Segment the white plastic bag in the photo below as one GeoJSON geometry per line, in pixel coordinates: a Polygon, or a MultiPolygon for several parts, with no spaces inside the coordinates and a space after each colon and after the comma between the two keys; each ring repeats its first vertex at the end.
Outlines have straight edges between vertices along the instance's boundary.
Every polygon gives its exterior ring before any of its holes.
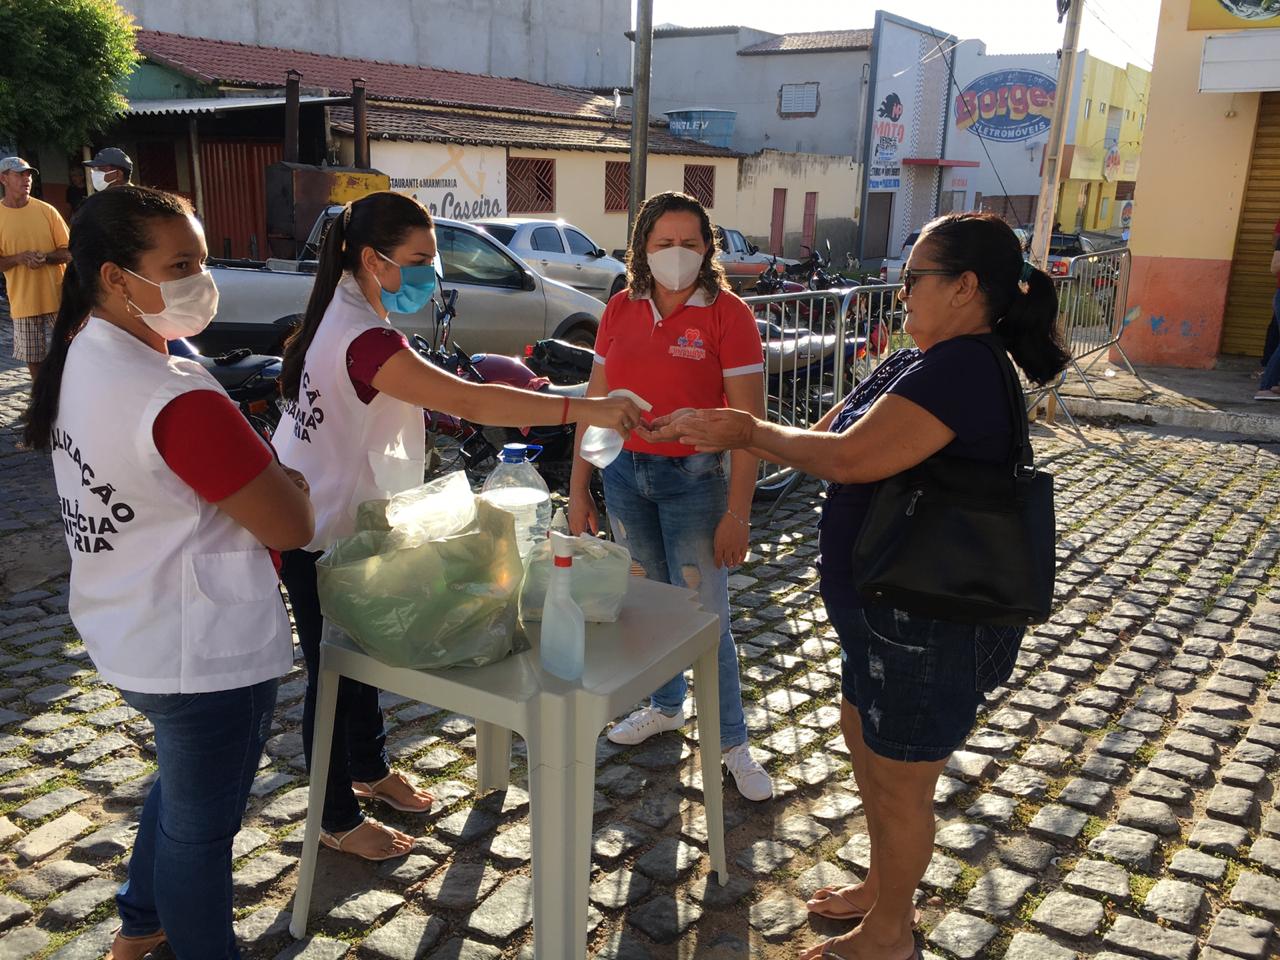
{"type": "Polygon", "coordinates": [[[452,536],[475,522],[477,514],[476,499],[470,488],[463,471],[455,471],[446,475],[393,496],[387,504],[386,519],[391,529],[387,545],[387,549],[403,549],[416,547],[428,541],[441,539],[452,536]]]}
{"type": "MultiPolygon", "coordinates": [[[[628,588],[632,562],[629,551],[620,545],[585,534],[573,539],[573,562],[570,579],[570,594],[581,609],[586,622],[613,622],[617,620],[628,588]]],[[[520,618],[526,622],[540,622],[552,565],[552,548],[549,540],[543,540],[534,546],[526,559],[525,572],[520,594],[520,618]]]]}

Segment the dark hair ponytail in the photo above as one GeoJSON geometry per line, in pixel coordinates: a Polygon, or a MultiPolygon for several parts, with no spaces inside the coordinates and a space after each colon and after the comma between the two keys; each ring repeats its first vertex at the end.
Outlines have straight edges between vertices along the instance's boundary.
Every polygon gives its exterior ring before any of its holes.
{"type": "Polygon", "coordinates": [[[95,193],[85,200],[72,220],[69,243],[71,258],[63,277],[60,304],[52,330],[49,353],[40,366],[33,387],[33,397],[24,434],[26,444],[35,449],[48,449],[58,412],[61,382],[71,341],[98,301],[100,270],[108,262],[130,269],[137,268],[140,256],[154,246],[148,224],[154,220],[191,215],[191,207],[184,198],[158,190],[132,186],[123,186],[95,193]]]}
{"type": "Polygon", "coordinates": [[[402,243],[411,229],[434,227],[430,213],[414,198],[389,191],[379,191],[350,203],[328,225],[321,247],[313,287],[301,322],[285,340],[281,379],[281,392],[286,399],[295,400],[298,395],[306,355],[344,272],[358,272],[362,250],[369,246],[387,256],[402,243]]]}
{"type": "Polygon", "coordinates": [[[1058,309],[1057,293],[1050,276],[1024,261],[1021,244],[1007,223],[992,213],[952,213],[936,219],[926,226],[919,242],[926,243],[939,268],[958,274],[973,272],[985,297],[992,326],[1019,367],[1034,383],[1045,384],[1057,376],[1070,361],[1070,355],[1063,345],[1057,323],[1058,309]]]}

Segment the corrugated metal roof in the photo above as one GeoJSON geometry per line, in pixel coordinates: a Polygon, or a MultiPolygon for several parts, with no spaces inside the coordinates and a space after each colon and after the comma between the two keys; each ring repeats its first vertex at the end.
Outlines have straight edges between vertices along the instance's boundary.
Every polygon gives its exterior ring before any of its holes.
{"type": "MultiPolygon", "coordinates": [[[[131,115],[163,115],[208,114],[239,110],[280,107],[285,103],[284,97],[219,97],[215,98],[198,98],[131,101],[125,113],[131,115]]],[[[337,96],[326,97],[316,96],[302,96],[298,99],[301,105],[349,103],[350,98],[337,96]]]]}
{"type": "Polygon", "coordinates": [[[813,53],[864,50],[871,49],[874,31],[867,29],[854,30],[822,31],[784,34],[741,49],[737,54],[744,56],[756,55],[813,53]]]}
{"type": "MultiPolygon", "coordinates": [[[[286,70],[293,69],[302,74],[304,87],[323,88],[336,95],[350,92],[352,78],[364,78],[370,100],[394,100],[446,106],[478,107],[582,118],[610,118],[613,113],[613,99],[582,88],[533,83],[524,80],[458,72],[428,67],[325,55],[298,50],[188,37],[159,31],[139,30],[136,34],[136,47],[147,59],[205,83],[280,89],[284,84],[286,70]]],[[[630,115],[625,107],[618,113],[630,115]]]]}
{"type": "MultiPolygon", "coordinates": [[[[368,109],[369,137],[375,139],[459,143],[489,146],[504,146],[545,149],[599,151],[627,153],[630,148],[630,125],[556,123],[468,113],[375,106],[368,109]]],[[[674,136],[661,127],[650,127],[648,144],[650,153],[716,157],[737,157],[733,151],[674,136]]],[[[349,135],[353,133],[351,107],[341,106],[333,109],[331,114],[334,130],[349,135]]]]}

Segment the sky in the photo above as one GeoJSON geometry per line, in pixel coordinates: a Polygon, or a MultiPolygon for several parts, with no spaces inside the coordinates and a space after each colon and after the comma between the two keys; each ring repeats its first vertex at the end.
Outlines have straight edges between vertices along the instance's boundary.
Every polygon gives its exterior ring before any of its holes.
{"type": "MultiPolygon", "coordinates": [[[[875,10],[882,9],[960,37],[984,40],[989,54],[1054,52],[1062,46],[1064,26],[1057,21],[1056,0],[830,0],[785,5],[773,0],[653,0],[655,25],[671,23],[683,26],[742,25],[777,33],[874,27],[875,10]]],[[[1085,0],[1080,46],[1101,59],[1121,66],[1131,62],[1149,70],[1154,48],[1160,0],[1085,0]]]]}

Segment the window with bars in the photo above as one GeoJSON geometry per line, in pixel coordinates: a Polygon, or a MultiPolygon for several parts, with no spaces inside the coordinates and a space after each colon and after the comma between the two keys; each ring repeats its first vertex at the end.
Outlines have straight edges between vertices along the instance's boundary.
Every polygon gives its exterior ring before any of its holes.
{"type": "Polygon", "coordinates": [[[604,208],[606,212],[627,212],[629,208],[630,182],[630,161],[606,161],[605,170],[604,208]]]}
{"type": "Polygon", "coordinates": [[[540,213],[552,213],[555,209],[555,160],[548,158],[522,157],[509,156],[507,162],[507,206],[509,214],[540,213]]]}
{"type": "Polygon", "coordinates": [[[814,81],[804,83],[788,83],[780,85],[778,114],[783,117],[804,116],[815,116],[819,107],[819,84],[814,81]]]}
{"type": "Polygon", "coordinates": [[[709,209],[714,207],[715,193],[715,169],[714,165],[692,164],[686,164],[684,168],[683,183],[684,192],[698,200],[703,206],[709,209]]]}

